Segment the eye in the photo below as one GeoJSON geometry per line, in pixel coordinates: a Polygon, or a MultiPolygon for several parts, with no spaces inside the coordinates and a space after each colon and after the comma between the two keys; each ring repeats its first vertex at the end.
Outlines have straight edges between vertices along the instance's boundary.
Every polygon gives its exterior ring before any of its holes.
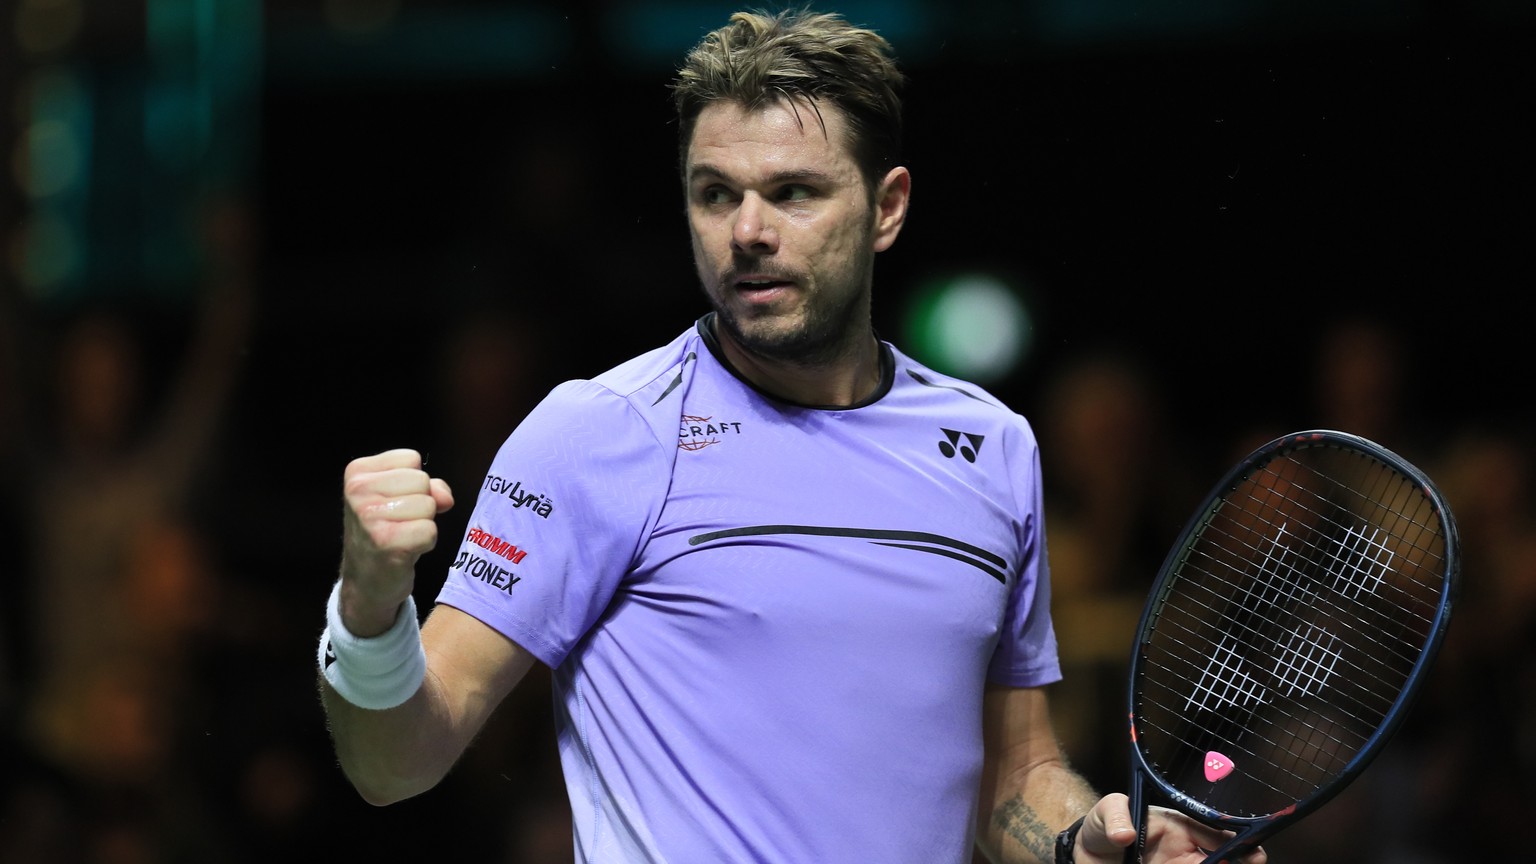
{"type": "Polygon", "coordinates": [[[788,184],[780,189],[778,196],[780,200],[794,202],[810,200],[814,196],[814,191],[811,187],[801,184],[788,184]]]}
{"type": "Polygon", "coordinates": [[[716,184],[705,187],[698,193],[698,197],[701,202],[708,205],[714,205],[727,203],[733,199],[733,194],[726,187],[716,184]]]}

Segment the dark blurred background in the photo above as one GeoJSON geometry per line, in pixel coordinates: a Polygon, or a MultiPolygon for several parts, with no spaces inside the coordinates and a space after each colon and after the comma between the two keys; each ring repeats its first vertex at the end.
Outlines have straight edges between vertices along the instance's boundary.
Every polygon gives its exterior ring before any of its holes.
{"type": "MultiPolygon", "coordinates": [[[[709,2],[511,2],[487,0],[5,0],[0,5],[0,238],[0,702],[0,862],[256,862],[307,851],[405,862],[445,854],[518,864],[570,861],[569,827],[542,675],[517,692],[458,770],[433,793],[380,811],[361,803],[334,766],[314,690],[313,655],[338,554],[340,473],[350,458],[393,446],[415,446],[462,494],[443,536],[460,535],[482,473],[500,439],[554,382],[591,375],[674,336],[705,310],[688,255],[666,82],[685,49],[735,7],[709,2]]],[[[1124,672],[1135,619],[1163,554],[1202,493],[1239,454],[1277,434],[1325,425],[1367,435],[1418,462],[1449,496],[1466,541],[1464,595],[1429,689],[1387,751],[1335,802],[1270,843],[1273,861],[1435,863],[1528,856],[1511,816],[1536,806],[1525,779],[1536,766],[1536,537],[1527,266],[1532,236],[1536,6],[1516,0],[904,2],[823,3],[888,36],[905,66],[914,208],[900,242],[878,262],[875,309],[880,332],[932,363],[977,379],[1033,420],[1044,447],[1057,620],[1068,676],[1052,698],[1072,760],[1105,790],[1125,785],[1124,672]],[[959,341],[1000,340],[990,362],[968,366],[935,336],[938,299],[979,283],[1002,290],[959,341]]],[[[442,548],[423,561],[417,599],[430,603],[446,565],[442,548]]]]}

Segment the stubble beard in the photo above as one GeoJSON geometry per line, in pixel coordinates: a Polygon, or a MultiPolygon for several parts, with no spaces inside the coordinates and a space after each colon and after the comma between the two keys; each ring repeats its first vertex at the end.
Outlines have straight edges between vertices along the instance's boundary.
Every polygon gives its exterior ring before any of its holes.
{"type": "MultiPolygon", "coordinates": [[[[868,286],[861,289],[847,290],[841,298],[830,300],[824,290],[809,297],[799,312],[803,319],[797,325],[783,326],[783,316],[771,313],[755,316],[760,326],[752,326],[753,321],[744,322],[736,312],[707,291],[716,314],[717,323],[735,343],[748,352],[768,360],[803,367],[828,366],[859,351],[866,343],[871,331],[868,286]]],[[[856,279],[863,268],[854,266],[843,278],[856,279]]],[[[722,285],[724,291],[733,290],[722,285]]]]}

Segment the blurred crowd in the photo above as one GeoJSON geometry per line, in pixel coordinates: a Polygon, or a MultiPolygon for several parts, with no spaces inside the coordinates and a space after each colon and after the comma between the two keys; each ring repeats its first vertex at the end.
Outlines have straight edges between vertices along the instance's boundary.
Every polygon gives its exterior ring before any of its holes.
{"type": "MultiPolygon", "coordinates": [[[[9,562],[0,615],[0,861],[21,864],[240,864],[303,852],[404,861],[450,848],[455,857],[504,864],[553,864],[571,860],[569,820],[556,754],[546,672],[523,685],[441,788],[383,811],[363,805],[334,767],[314,689],[313,653],[338,548],[340,458],[319,475],[274,463],[258,445],[268,422],[324,428],[334,416],[264,416],[247,391],[251,348],[264,340],[259,233],[246,211],[230,207],[207,217],[208,278],[192,307],[168,309],[119,302],[47,312],[16,296],[0,296],[0,535],[9,562]]],[[[1276,434],[1324,426],[1368,436],[1416,462],[1442,487],[1458,520],[1464,545],[1463,594],[1430,685],[1387,752],[1335,802],[1270,843],[1273,861],[1437,864],[1525,854],[1517,832],[1490,827],[1486,814],[1532,812],[1536,797],[1524,781],[1536,762],[1536,573],[1536,506],[1530,434],[1521,411],[1491,404],[1484,413],[1449,417],[1407,391],[1413,371],[1409,335],[1378,319],[1344,316],[1319,324],[1290,398],[1270,415],[1236,417],[1215,399],[1203,410],[1176,409],[1171,380],[1142,345],[1084,345],[1055,356],[1034,386],[998,391],[1034,422],[1043,445],[1056,622],[1067,676],[1052,697],[1059,731],[1075,764],[1102,789],[1123,788],[1126,775],[1124,689],[1130,642],[1150,581],[1193,506],[1232,461],[1276,434]]],[[[442,526],[448,547],[462,533],[479,477],[503,437],[555,380],[592,374],[544,349],[552,324],[476,305],[431,338],[430,468],[463,492],[442,526]]],[[[436,552],[424,559],[418,600],[430,602],[446,564],[436,552]]],[[[316,385],[296,377],[294,393],[316,385]]]]}

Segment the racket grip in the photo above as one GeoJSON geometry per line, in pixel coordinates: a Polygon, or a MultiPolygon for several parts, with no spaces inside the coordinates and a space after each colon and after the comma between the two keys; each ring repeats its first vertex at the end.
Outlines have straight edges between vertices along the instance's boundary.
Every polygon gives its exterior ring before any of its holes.
{"type": "Polygon", "coordinates": [[[1123,864],[1142,864],[1142,853],[1145,848],[1149,815],[1149,808],[1144,798],[1142,778],[1138,775],[1133,778],[1128,793],[1128,805],[1134,827],[1137,833],[1136,839],[1125,851],[1123,864]]]}

